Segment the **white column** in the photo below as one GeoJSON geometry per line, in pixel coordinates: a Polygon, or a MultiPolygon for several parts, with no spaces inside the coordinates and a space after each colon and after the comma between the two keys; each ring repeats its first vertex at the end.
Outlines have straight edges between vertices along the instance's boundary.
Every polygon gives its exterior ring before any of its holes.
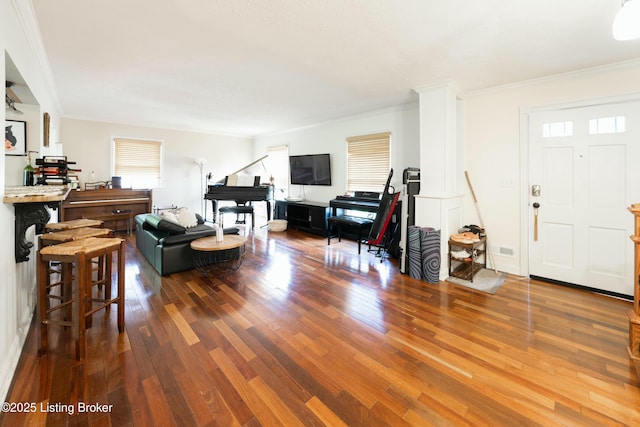
{"type": "Polygon", "coordinates": [[[455,234],[462,225],[463,215],[463,184],[464,180],[463,145],[463,103],[456,88],[451,81],[414,89],[419,94],[420,144],[420,193],[416,198],[416,225],[441,230],[441,260],[440,281],[448,276],[448,248],[447,244],[449,235],[455,234]]]}

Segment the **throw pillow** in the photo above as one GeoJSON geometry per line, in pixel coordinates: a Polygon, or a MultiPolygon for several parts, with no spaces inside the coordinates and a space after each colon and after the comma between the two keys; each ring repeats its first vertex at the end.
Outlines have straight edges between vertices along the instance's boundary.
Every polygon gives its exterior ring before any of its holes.
{"type": "Polygon", "coordinates": [[[194,227],[198,224],[198,220],[195,213],[185,208],[181,208],[176,216],[178,221],[183,227],[188,228],[194,227]]]}
{"type": "Polygon", "coordinates": [[[170,211],[164,211],[160,213],[161,217],[165,220],[176,224],[181,225],[177,215],[170,211]]]}

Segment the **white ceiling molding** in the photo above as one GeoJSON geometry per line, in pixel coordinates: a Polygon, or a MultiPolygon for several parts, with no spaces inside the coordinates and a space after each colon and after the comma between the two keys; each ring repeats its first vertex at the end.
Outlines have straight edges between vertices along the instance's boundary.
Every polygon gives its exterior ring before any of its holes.
{"type": "Polygon", "coordinates": [[[39,70],[38,75],[44,82],[44,86],[50,89],[48,94],[57,110],[61,114],[63,110],[56,89],[56,84],[47,54],[45,50],[35,12],[31,1],[11,0],[12,6],[17,16],[24,31],[27,41],[35,59],[39,70]]]}
{"type": "Polygon", "coordinates": [[[508,84],[472,91],[467,93],[467,97],[483,95],[532,86],[551,82],[564,80],[568,78],[593,75],[601,74],[618,70],[640,68],[640,59],[635,59],[616,63],[595,67],[554,75],[508,84]]]}

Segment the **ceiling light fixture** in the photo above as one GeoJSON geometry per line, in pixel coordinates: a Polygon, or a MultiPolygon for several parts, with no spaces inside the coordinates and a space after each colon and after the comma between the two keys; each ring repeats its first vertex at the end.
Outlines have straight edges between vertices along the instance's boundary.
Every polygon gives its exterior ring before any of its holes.
{"type": "Polygon", "coordinates": [[[22,115],[23,113],[22,111],[18,110],[15,106],[15,101],[6,94],[5,95],[5,105],[6,103],[5,112],[6,114],[17,115],[22,115]]]}
{"type": "Polygon", "coordinates": [[[612,32],[615,39],[620,41],[640,38],[640,0],[622,0],[622,6],[616,15],[613,23],[612,32]]]}

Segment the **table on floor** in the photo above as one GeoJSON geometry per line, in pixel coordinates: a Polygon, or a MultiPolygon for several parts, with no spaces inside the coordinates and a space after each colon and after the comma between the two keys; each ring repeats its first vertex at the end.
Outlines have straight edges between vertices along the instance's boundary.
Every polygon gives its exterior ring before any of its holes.
{"type": "Polygon", "coordinates": [[[207,277],[216,269],[221,275],[228,274],[239,269],[243,261],[245,253],[245,244],[247,239],[243,236],[235,235],[224,235],[223,240],[219,242],[215,236],[205,237],[192,241],[190,245],[192,249],[196,252],[194,263],[197,270],[207,277]]]}

